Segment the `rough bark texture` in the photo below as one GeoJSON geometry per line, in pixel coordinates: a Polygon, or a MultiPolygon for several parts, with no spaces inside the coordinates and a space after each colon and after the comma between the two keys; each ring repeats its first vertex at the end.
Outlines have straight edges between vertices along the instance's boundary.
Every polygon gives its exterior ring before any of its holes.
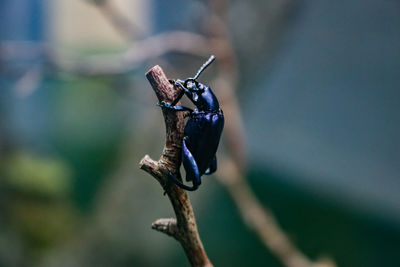
{"type": "MultiPolygon", "coordinates": [[[[181,161],[181,154],[184,124],[184,117],[182,112],[178,112],[162,109],[166,128],[166,140],[162,155],[158,161],[154,161],[147,155],[140,161],[140,168],[152,175],[161,184],[169,198],[176,215],[176,219],[159,219],[152,224],[152,228],[171,236],[180,242],[192,266],[212,266],[205,251],[199,235],[193,210],[190,201],[186,192],[172,183],[167,183],[168,172],[172,172],[176,177],[180,177],[179,168],[181,161]]],[[[170,104],[178,95],[180,91],[171,84],[159,66],[155,66],[145,74],[157,96],[159,102],[164,101],[170,104]]]]}

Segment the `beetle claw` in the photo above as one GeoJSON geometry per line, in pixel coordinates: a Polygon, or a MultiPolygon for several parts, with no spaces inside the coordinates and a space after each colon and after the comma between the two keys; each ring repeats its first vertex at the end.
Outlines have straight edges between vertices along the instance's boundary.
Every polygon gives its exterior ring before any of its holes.
{"type": "Polygon", "coordinates": [[[165,102],[166,101],[163,101],[160,103],[155,104],[160,107],[163,107],[168,108],[172,106],[170,104],[165,102]]]}
{"type": "Polygon", "coordinates": [[[170,186],[172,183],[170,180],[171,179],[166,179],[166,180],[163,186],[162,186],[164,190],[163,195],[164,197],[167,193],[167,190],[170,186]]]}

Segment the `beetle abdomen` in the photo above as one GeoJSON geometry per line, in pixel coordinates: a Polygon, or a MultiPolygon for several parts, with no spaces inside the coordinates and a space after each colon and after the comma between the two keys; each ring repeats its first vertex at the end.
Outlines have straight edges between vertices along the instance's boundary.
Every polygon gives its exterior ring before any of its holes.
{"type": "Polygon", "coordinates": [[[197,115],[190,119],[189,119],[185,127],[184,133],[186,137],[187,145],[188,148],[191,152],[196,160],[199,169],[201,174],[203,174],[209,166],[217,150],[222,131],[224,124],[224,117],[221,110],[221,112],[211,112],[195,114],[197,115]]]}

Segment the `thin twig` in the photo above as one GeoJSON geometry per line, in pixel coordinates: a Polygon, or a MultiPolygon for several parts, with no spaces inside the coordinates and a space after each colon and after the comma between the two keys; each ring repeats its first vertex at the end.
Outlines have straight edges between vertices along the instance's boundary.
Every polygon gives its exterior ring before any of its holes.
{"type": "MultiPolygon", "coordinates": [[[[167,234],[173,237],[180,242],[192,266],[212,266],[205,251],[199,235],[195,218],[191,204],[186,191],[172,184],[167,184],[169,171],[180,177],[179,168],[181,161],[181,153],[184,123],[184,118],[182,113],[162,109],[166,128],[166,141],[162,155],[158,161],[154,161],[147,155],[140,161],[140,168],[152,175],[161,185],[168,196],[176,215],[176,221],[172,219],[160,219],[153,223],[152,228],[156,230],[167,234]]],[[[171,103],[179,95],[179,90],[170,83],[160,67],[156,66],[145,73],[156,94],[159,102],[164,101],[171,103]]]]}

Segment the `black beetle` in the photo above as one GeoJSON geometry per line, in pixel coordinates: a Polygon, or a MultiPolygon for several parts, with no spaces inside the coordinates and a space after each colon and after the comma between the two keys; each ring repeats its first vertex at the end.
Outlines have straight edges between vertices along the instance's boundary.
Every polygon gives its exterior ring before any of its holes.
{"type": "Polygon", "coordinates": [[[223,111],[220,109],[218,101],[211,88],[198,82],[197,79],[202,72],[216,59],[213,55],[203,65],[194,77],[183,80],[170,81],[176,86],[181,88],[182,90],[178,96],[171,104],[164,102],[157,104],[162,107],[177,111],[185,111],[189,112],[189,119],[186,124],[184,130],[184,135],[182,147],[182,160],[186,173],[186,181],[192,181],[193,186],[188,186],[184,184],[169,172],[169,180],[173,182],[182,188],[191,191],[196,190],[201,183],[201,174],[209,175],[216,171],[217,165],[216,153],[219,143],[224,124],[224,118],[223,111]],[[197,109],[193,110],[184,106],[175,106],[184,94],[194,103],[197,109]]]}

